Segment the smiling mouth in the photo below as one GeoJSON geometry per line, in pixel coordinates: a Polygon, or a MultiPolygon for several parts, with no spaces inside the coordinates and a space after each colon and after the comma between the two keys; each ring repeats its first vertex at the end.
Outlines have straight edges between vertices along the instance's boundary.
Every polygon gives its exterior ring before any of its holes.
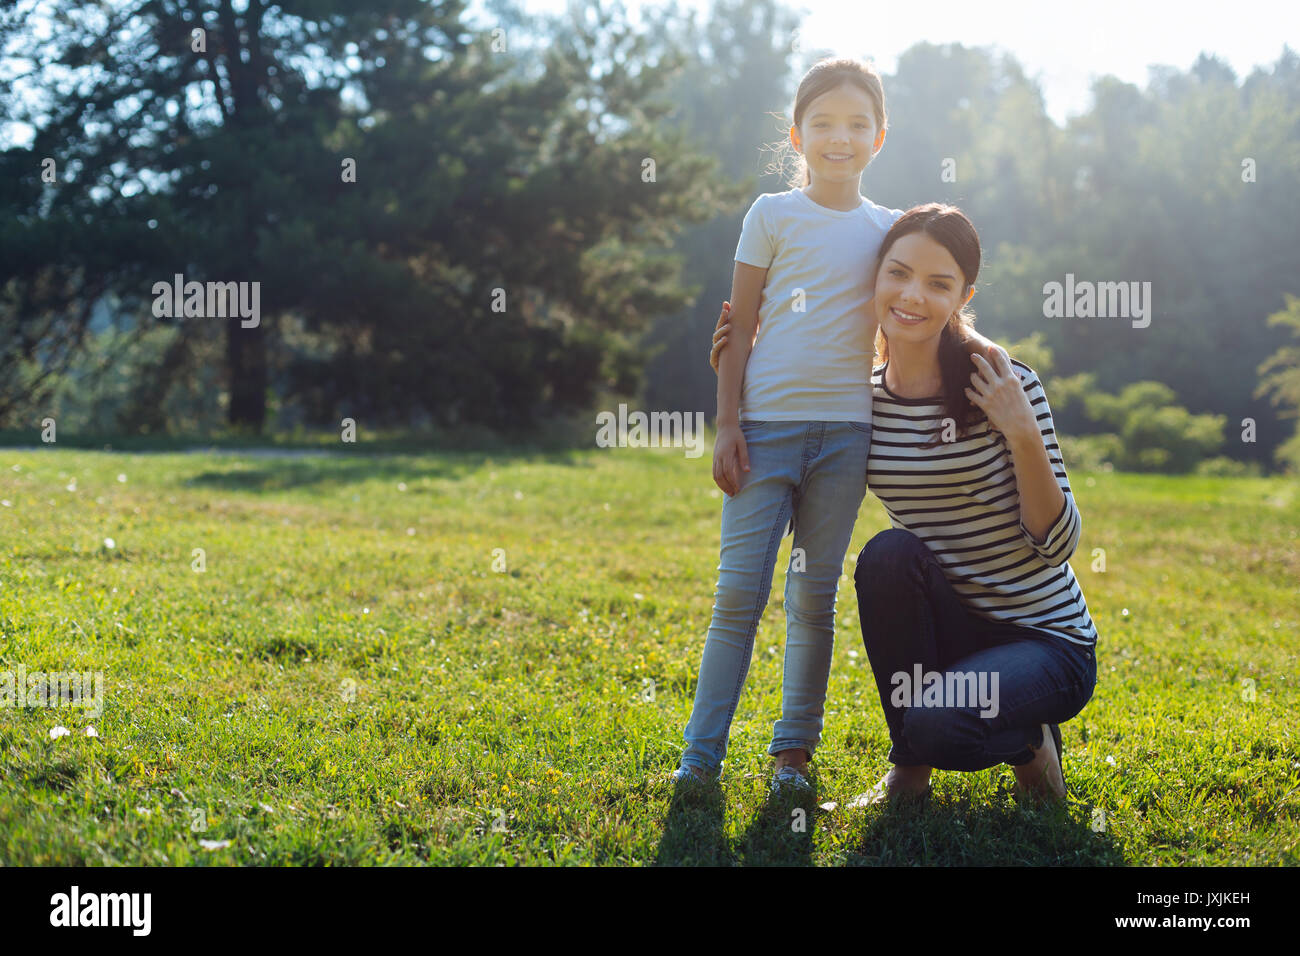
{"type": "Polygon", "coordinates": [[[902,324],[910,325],[914,325],[922,323],[926,321],[926,317],[900,311],[896,308],[891,307],[890,312],[893,317],[902,324]]]}
{"type": "Polygon", "coordinates": [[[832,162],[846,162],[852,158],[852,154],[823,154],[823,158],[832,162]]]}

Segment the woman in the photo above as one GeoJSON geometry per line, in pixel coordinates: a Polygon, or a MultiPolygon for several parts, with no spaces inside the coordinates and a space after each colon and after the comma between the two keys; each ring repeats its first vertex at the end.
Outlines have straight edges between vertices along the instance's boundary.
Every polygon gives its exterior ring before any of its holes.
{"type": "MultiPolygon", "coordinates": [[[[1018,795],[1065,800],[1058,725],[1076,715],[1090,698],[1096,681],[1096,630],[1068,561],[1080,537],[1080,519],[1067,480],[1043,387],[1032,369],[993,350],[972,347],[969,303],[980,264],[979,237],[966,215],[954,207],[933,203],[906,211],[884,238],[875,267],[874,313],[881,327],[877,347],[883,362],[873,373],[875,420],[868,469],[868,485],[886,507],[894,527],[875,536],[859,554],[855,575],[863,637],[890,732],[892,769],[860,803],[927,791],[931,768],[974,771],[1008,762],[1015,769],[1018,795]]],[[[724,345],[728,326],[720,322],[714,352],[724,345]]]]}

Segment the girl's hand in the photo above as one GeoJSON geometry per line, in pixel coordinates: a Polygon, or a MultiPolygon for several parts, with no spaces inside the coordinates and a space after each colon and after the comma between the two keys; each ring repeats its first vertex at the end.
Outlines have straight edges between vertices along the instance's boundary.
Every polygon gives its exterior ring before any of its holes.
{"type": "Polygon", "coordinates": [[[729,302],[724,301],[712,341],[712,347],[709,359],[710,364],[716,373],[718,369],[720,353],[725,346],[730,325],[728,321],[730,306],[729,302]]]}
{"type": "Polygon", "coordinates": [[[993,365],[978,352],[970,354],[977,371],[971,374],[972,387],[965,390],[967,397],[985,413],[991,426],[1002,433],[1010,444],[1014,444],[1031,439],[1041,441],[1037,420],[1019,379],[1003,351],[992,346],[988,351],[993,365]]]}
{"type": "Polygon", "coordinates": [[[733,497],[739,492],[742,473],[750,470],[746,441],[739,424],[719,426],[714,448],[713,467],[713,478],[718,487],[726,494],[733,497]]]}

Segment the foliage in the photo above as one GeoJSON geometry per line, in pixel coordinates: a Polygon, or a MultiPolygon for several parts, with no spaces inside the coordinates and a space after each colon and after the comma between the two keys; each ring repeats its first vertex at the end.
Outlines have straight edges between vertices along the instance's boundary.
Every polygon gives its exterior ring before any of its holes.
{"type": "MultiPolygon", "coordinates": [[[[1258,373],[1261,377],[1255,397],[1270,396],[1272,405],[1284,409],[1280,417],[1284,419],[1300,417],[1300,345],[1285,345],[1259,366],[1258,373]]],[[[1269,316],[1268,325],[1290,327],[1294,336],[1300,337],[1300,298],[1289,294],[1286,297],[1286,308],[1269,316]]],[[[1300,471],[1300,422],[1294,434],[1277,451],[1277,461],[1287,464],[1292,470],[1300,471]]]]}

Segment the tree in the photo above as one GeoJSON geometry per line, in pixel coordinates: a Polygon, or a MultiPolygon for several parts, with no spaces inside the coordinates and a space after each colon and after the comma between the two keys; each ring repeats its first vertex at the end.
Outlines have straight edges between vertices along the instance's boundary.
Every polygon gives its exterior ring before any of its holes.
{"type": "Polygon", "coordinates": [[[552,37],[536,63],[523,64],[497,31],[475,32],[463,22],[463,3],[357,0],[277,4],[248,0],[89,3],[57,0],[54,32],[10,30],[4,53],[33,61],[33,81],[59,93],[44,103],[13,89],[0,105],[37,130],[32,147],[6,152],[6,169],[14,173],[0,284],[14,283],[4,321],[20,326],[23,342],[42,340],[32,292],[76,284],[44,307],[75,327],[106,293],[116,293],[124,322],[153,325],[149,292],[157,280],[260,281],[262,321],[184,322],[186,339],[224,335],[230,423],[261,430],[269,390],[301,399],[313,421],[337,423],[340,410],[401,422],[422,411],[440,419],[522,426],[548,410],[584,404],[598,384],[632,382],[644,357],[635,340],[654,316],[684,303],[670,238],[681,225],[709,218],[733,197],[687,140],[656,124],[665,109],[654,94],[681,59],[669,50],[656,62],[620,7],[589,6],[552,37]],[[63,173],[55,185],[38,180],[41,156],[54,157],[63,173]],[[285,346],[290,328],[312,339],[311,350],[285,346]],[[49,79],[59,69],[85,81],[56,87],[49,79]],[[659,162],[658,177],[642,176],[646,156],[659,162]]]}
{"type": "MultiPolygon", "coordinates": [[[[1256,397],[1270,397],[1272,405],[1283,409],[1279,416],[1284,419],[1300,418],[1300,344],[1282,347],[1259,366],[1260,383],[1255,393],[1256,397]]],[[[1286,308],[1269,316],[1268,325],[1289,328],[1294,336],[1300,337],[1300,298],[1289,294],[1286,297],[1286,308]]],[[[1300,470],[1300,423],[1295,432],[1277,451],[1277,460],[1295,470],[1300,470]]]]}

